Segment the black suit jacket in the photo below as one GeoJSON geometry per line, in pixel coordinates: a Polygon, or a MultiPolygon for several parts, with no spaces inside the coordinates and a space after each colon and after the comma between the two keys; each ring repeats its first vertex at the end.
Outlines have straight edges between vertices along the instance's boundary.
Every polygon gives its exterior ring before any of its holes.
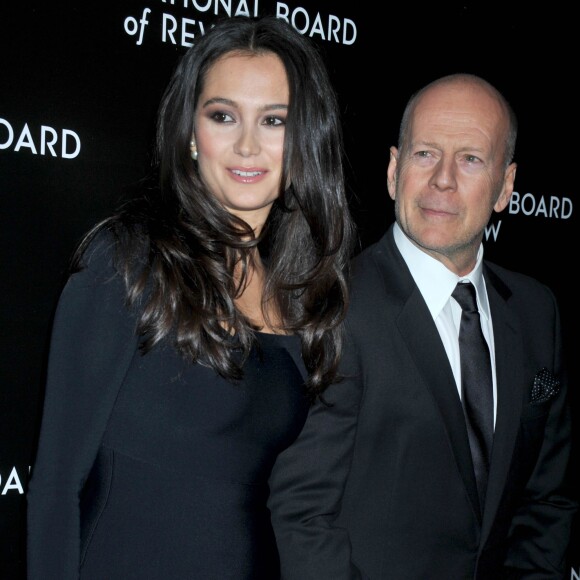
{"type": "Polygon", "coordinates": [[[447,355],[428,308],[395,244],[391,228],[379,242],[361,253],[354,261],[351,306],[346,320],[347,342],[342,368],[348,379],[329,388],[324,396],[330,407],[318,402],[312,409],[301,437],[287,452],[272,476],[270,506],[280,551],[284,579],[342,579],[437,580],[526,578],[549,579],[562,578],[572,518],[577,506],[565,484],[570,451],[570,419],[557,304],[551,290],[531,278],[485,262],[484,271],[494,328],[497,377],[497,414],[486,502],[482,518],[477,507],[477,493],[462,407],[447,355]],[[543,368],[560,382],[547,399],[531,402],[534,379],[543,368]]]}

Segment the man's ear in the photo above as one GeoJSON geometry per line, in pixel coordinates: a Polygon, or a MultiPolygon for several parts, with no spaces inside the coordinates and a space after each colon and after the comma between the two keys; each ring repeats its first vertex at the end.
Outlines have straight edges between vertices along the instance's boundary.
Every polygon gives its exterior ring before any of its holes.
{"type": "Polygon", "coordinates": [[[398,157],[398,150],[395,146],[391,146],[389,152],[390,150],[390,155],[389,162],[387,170],[387,179],[388,191],[390,196],[394,201],[396,194],[396,173],[398,157]]]}
{"type": "Polygon", "coordinates": [[[517,163],[511,163],[505,171],[502,190],[494,205],[494,211],[499,212],[503,211],[508,204],[514,189],[515,178],[517,167],[517,163]]]}

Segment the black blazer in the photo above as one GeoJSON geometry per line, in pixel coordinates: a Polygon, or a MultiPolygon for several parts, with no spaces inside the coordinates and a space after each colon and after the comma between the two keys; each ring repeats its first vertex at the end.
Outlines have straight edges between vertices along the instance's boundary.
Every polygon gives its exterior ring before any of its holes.
{"type": "Polygon", "coordinates": [[[392,226],[382,239],[361,253],[354,261],[351,306],[346,320],[347,346],[341,367],[349,378],[327,390],[325,397],[330,406],[315,404],[298,441],[286,452],[272,476],[270,505],[285,579],[336,579],[443,580],[524,578],[561,579],[573,515],[577,506],[565,484],[571,444],[566,372],[563,364],[558,307],[551,291],[535,280],[486,262],[484,272],[493,320],[497,375],[497,414],[486,502],[482,519],[477,508],[477,492],[461,403],[446,352],[426,304],[393,240],[392,226]]]}

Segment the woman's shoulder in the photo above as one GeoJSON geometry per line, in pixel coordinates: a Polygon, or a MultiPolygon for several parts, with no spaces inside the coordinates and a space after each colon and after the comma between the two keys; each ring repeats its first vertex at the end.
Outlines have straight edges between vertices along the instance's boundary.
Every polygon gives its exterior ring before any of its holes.
{"type": "Polygon", "coordinates": [[[110,218],[98,224],[91,230],[87,232],[78,247],[73,258],[72,273],[87,270],[96,274],[101,273],[121,273],[143,265],[147,257],[149,244],[145,227],[141,224],[135,224],[130,227],[117,220],[110,218]]]}

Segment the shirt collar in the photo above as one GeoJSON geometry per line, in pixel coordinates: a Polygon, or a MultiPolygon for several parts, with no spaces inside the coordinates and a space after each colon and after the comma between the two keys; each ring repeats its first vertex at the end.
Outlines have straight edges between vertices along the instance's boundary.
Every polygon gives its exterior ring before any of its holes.
{"type": "Polygon", "coordinates": [[[440,262],[413,244],[396,222],[394,228],[394,240],[406,263],[434,319],[438,316],[447,303],[458,281],[463,280],[468,280],[472,282],[476,289],[479,311],[485,318],[489,320],[489,307],[482,270],[483,250],[483,244],[479,246],[476,264],[473,269],[467,276],[459,277],[440,262]]]}

